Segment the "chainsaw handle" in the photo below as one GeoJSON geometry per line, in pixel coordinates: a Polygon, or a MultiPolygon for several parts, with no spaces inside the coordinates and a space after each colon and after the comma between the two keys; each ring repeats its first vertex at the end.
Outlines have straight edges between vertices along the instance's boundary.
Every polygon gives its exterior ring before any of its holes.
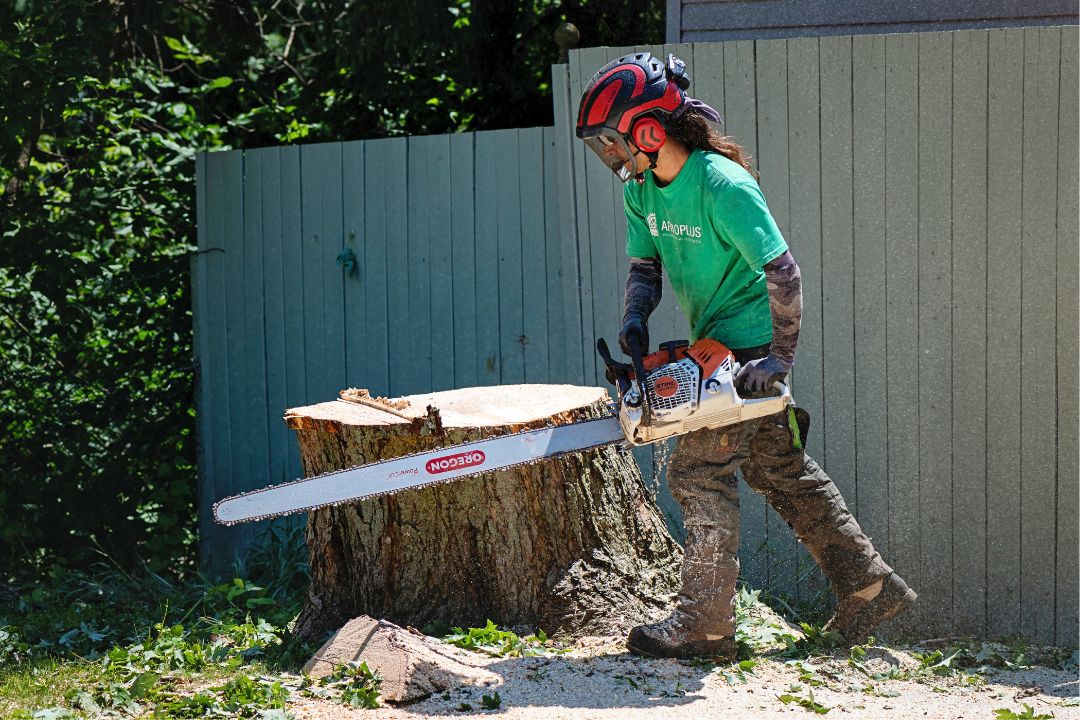
{"type": "Polygon", "coordinates": [[[766,394],[760,393],[749,393],[744,396],[740,390],[736,388],[736,392],[746,405],[752,405],[773,400],[779,397],[791,397],[790,389],[788,385],[778,380],[772,382],[770,386],[771,393],[766,394]]]}
{"type": "Polygon", "coordinates": [[[615,379],[615,384],[618,390],[620,398],[631,388],[631,382],[629,378],[630,366],[614,360],[611,356],[607,343],[603,338],[599,338],[596,344],[596,348],[599,355],[610,373],[615,379]]]}

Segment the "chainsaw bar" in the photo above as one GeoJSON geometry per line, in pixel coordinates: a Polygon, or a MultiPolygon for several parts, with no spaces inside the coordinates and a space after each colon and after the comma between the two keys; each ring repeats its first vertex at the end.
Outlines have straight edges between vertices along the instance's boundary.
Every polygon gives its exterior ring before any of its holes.
{"type": "Polygon", "coordinates": [[[218,524],[231,525],[313,510],[395,493],[500,470],[531,464],[563,455],[624,441],[625,436],[615,416],[501,436],[418,453],[301,479],[240,494],[221,500],[213,506],[214,519],[218,524]]]}

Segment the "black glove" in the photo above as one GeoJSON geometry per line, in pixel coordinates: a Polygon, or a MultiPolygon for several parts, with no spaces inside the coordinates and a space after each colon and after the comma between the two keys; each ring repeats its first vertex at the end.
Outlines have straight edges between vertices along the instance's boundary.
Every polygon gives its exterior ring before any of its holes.
{"type": "Polygon", "coordinates": [[[765,357],[748,361],[740,369],[736,377],[736,387],[748,392],[755,393],[766,391],[770,389],[773,382],[777,380],[783,380],[790,372],[792,366],[771,353],[765,357]]]}
{"type": "Polygon", "coordinates": [[[618,339],[619,346],[625,355],[631,356],[630,343],[630,338],[636,337],[638,346],[643,356],[648,353],[649,336],[648,335],[647,323],[645,319],[635,315],[627,318],[626,319],[620,332],[618,339]]]}

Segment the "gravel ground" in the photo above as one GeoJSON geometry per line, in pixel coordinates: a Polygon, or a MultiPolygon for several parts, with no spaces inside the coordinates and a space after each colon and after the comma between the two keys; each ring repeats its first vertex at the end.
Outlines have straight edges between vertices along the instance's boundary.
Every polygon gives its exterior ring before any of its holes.
{"type": "Polygon", "coordinates": [[[296,717],[312,720],[336,720],[350,717],[395,720],[480,714],[509,719],[564,718],[568,720],[607,719],[727,718],[738,719],[815,716],[814,710],[799,704],[797,698],[815,702],[832,717],[908,719],[965,719],[996,720],[995,710],[1005,708],[1023,714],[1025,702],[1036,716],[1052,714],[1055,719],[1080,718],[1080,682],[1075,669],[1063,670],[1034,666],[1011,670],[994,668],[974,675],[955,671],[942,676],[925,673],[914,678],[921,664],[908,650],[871,647],[862,667],[872,676],[892,671],[903,679],[874,679],[851,666],[847,649],[807,659],[804,665],[775,656],[756,658],[757,665],[741,677],[736,666],[711,666],[671,660],[643,660],[624,651],[621,637],[580,638],[567,654],[519,658],[485,658],[483,664],[503,680],[489,688],[459,688],[404,707],[384,707],[377,710],[353,710],[325,700],[301,699],[289,705],[296,717]],[[500,694],[501,705],[495,710],[481,710],[482,695],[500,694]],[[783,703],[781,696],[796,698],[783,703]]]}

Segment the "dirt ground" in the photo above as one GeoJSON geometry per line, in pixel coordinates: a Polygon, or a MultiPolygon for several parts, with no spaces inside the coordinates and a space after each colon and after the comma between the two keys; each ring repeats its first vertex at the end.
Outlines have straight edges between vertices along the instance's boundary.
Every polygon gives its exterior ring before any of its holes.
{"type": "Polygon", "coordinates": [[[351,709],[325,700],[303,699],[290,704],[289,710],[299,718],[314,720],[357,718],[396,720],[481,714],[510,719],[556,718],[570,720],[605,719],[716,718],[747,719],[827,715],[856,718],[996,720],[995,709],[1010,709],[1022,718],[1052,715],[1055,719],[1080,718],[1080,684],[1075,669],[1063,670],[1039,666],[932,674],[911,651],[871,646],[858,669],[851,664],[847,648],[802,660],[788,660],[775,654],[755,658],[758,664],[747,672],[739,673],[738,667],[640,658],[627,653],[620,637],[595,637],[579,639],[566,654],[516,658],[484,658],[483,665],[503,679],[489,688],[457,688],[404,707],[385,707],[375,710],[351,709]],[[482,697],[497,692],[501,702],[496,709],[481,710],[482,697]],[[1025,716],[1025,702],[1033,712],[1025,716]]]}

